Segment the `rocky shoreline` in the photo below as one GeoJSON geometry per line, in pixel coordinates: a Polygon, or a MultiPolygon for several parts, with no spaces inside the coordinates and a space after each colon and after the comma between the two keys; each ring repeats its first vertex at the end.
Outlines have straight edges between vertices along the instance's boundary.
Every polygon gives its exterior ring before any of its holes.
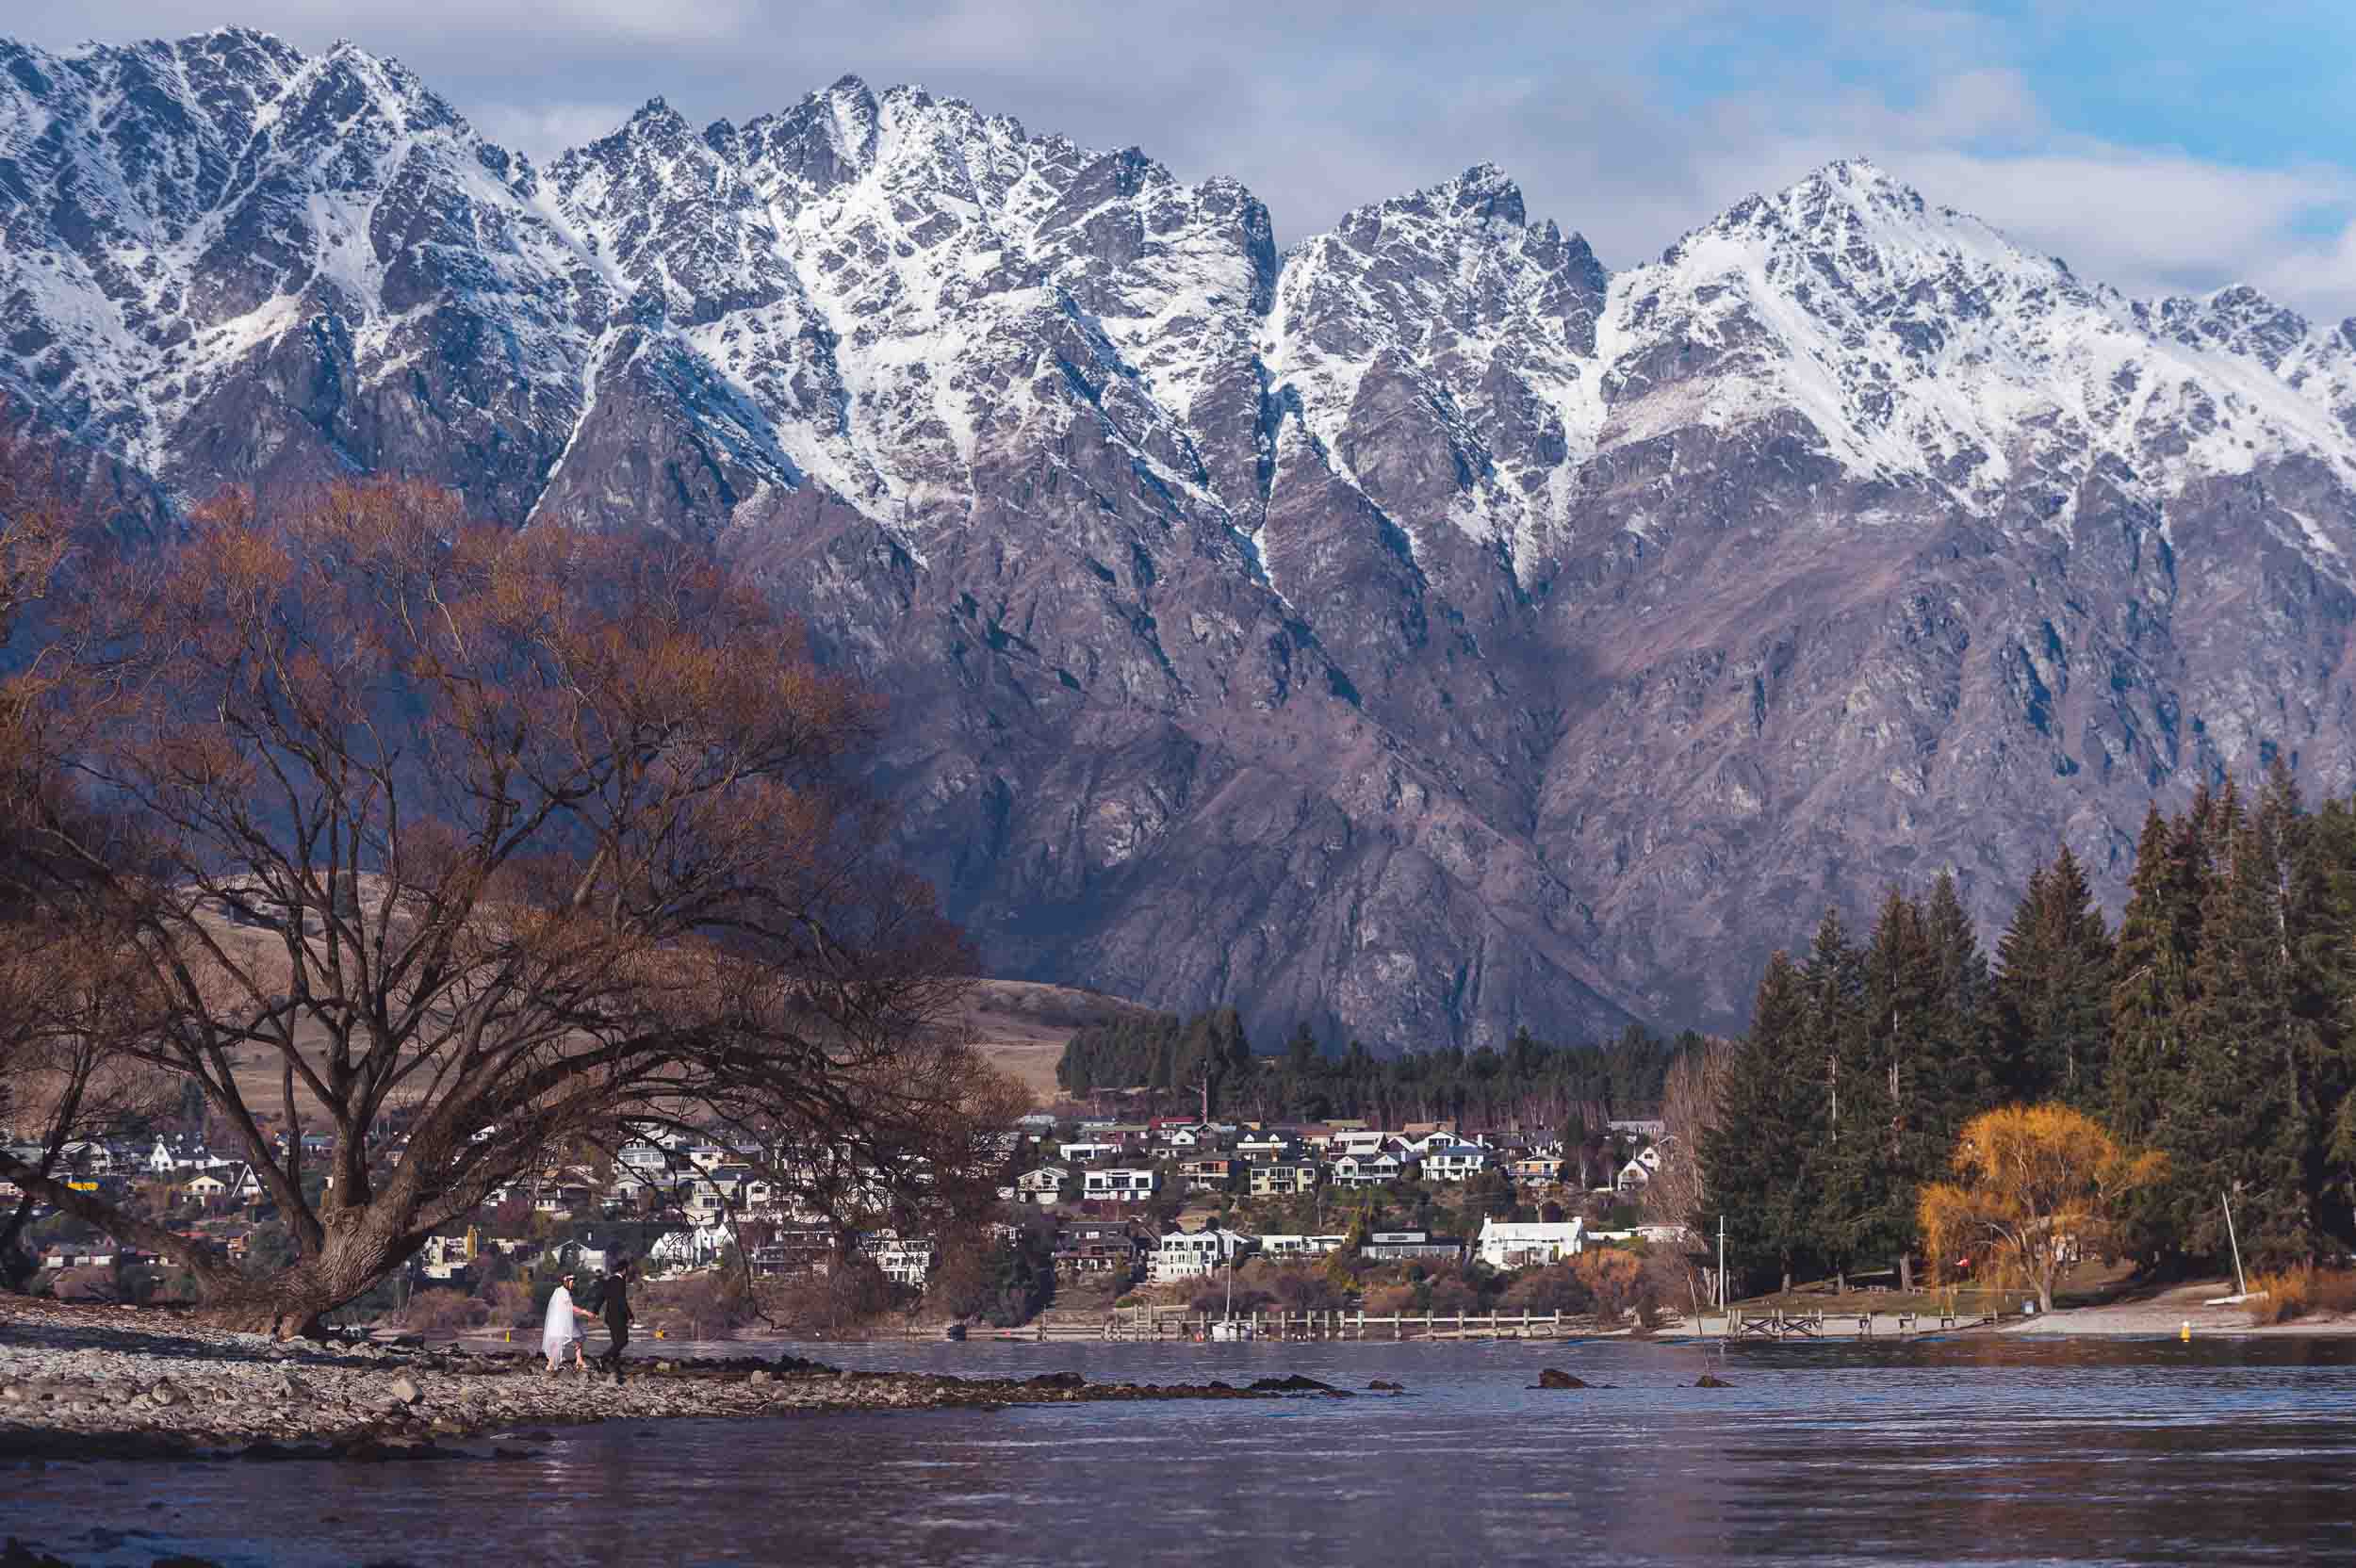
{"type": "Polygon", "coordinates": [[[289,1342],[202,1328],[169,1311],[70,1306],[0,1299],[0,1462],[108,1459],[400,1460],[524,1458],[546,1429],[618,1419],[772,1417],[802,1413],[1123,1400],[1347,1397],[1349,1393],[1307,1379],[1265,1379],[1253,1385],[1090,1383],[1070,1371],[1017,1380],[840,1370],[791,1355],[666,1360],[630,1358],[625,1382],[569,1369],[551,1377],[535,1351],[346,1341],[289,1342]],[[488,1450],[450,1445],[496,1438],[488,1450]]]}

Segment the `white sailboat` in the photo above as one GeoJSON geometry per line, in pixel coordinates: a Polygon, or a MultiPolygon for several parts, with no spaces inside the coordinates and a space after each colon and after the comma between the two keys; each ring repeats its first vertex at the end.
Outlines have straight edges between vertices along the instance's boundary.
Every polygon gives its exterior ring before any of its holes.
{"type": "Polygon", "coordinates": [[[1235,1256],[1231,1247],[1228,1252],[1225,1313],[1221,1319],[1210,1325],[1207,1337],[1213,1342],[1239,1342],[1252,1340],[1256,1334],[1251,1322],[1235,1317],[1233,1307],[1233,1288],[1235,1274],[1235,1256]]]}

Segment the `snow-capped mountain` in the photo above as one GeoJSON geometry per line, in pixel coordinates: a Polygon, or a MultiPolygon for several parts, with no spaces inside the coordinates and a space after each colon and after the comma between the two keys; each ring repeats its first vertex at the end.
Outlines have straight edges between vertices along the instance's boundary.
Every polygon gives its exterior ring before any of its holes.
{"type": "Polygon", "coordinates": [[[2287,753],[2317,792],[2356,782],[2356,697],[2343,670],[2356,602],[2356,322],[2316,327],[2251,292],[2131,301],[1855,161],[1740,205],[1616,275],[1489,166],[1354,213],[1280,255],[1266,208],[1232,179],[1186,184],[1136,149],[1100,154],[953,100],[847,79],[745,124],[695,128],[661,102],[544,168],[492,145],[396,61],[235,31],[61,55],[0,41],[0,397],[123,508],[160,517],[230,482],[283,490],[351,471],[426,474],[516,526],[655,527],[711,542],[894,694],[889,776],[910,803],[908,841],[1001,972],[1087,983],[1177,1007],[1232,999],[1270,1028],[1301,1017],[1396,1044],[1739,1017],[1766,950],[1794,938],[1823,904],[1953,865],[1988,918],[2060,838],[2116,877],[2145,803],[2287,753]]]}

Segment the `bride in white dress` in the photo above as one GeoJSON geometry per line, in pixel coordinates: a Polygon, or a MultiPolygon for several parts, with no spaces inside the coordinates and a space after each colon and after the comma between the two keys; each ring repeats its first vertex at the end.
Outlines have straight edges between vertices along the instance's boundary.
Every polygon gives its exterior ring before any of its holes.
{"type": "Polygon", "coordinates": [[[543,1349],[548,1361],[548,1373],[552,1376],[560,1370],[566,1346],[571,1346],[575,1366],[585,1370],[581,1347],[581,1334],[575,1318],[589,1318],[590,1315],[576,1306],[571,1294],[575,1275],[566,1273],[548,1301],[543,1334],[543,1349]]]}

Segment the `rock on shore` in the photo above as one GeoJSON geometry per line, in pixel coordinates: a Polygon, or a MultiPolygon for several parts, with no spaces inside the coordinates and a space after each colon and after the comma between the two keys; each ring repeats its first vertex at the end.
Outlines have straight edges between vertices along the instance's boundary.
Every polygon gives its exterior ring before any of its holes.
{"type": "Polygon", "coordinates": [[[421,1459],[457,1456],[436,1441],[619,1418],[777,1416],[796,1413],[1137,1399],[1282,1397],[1276,1391],[1209,1385],[1091,1384],[1069,1372],[1019,1380],[842,1371],[792,1356],[630,1361],[625,1383],[569,1369],[552,1377],[531,1349],[482,1351],[364,1342],[286,1342],[197,1327],[168,1312],[132,1308],[75,1308],[19,1298],[0,1300],[0,1459],[185,1457],[196,1452],[257,1458],[421,1459]]]}

